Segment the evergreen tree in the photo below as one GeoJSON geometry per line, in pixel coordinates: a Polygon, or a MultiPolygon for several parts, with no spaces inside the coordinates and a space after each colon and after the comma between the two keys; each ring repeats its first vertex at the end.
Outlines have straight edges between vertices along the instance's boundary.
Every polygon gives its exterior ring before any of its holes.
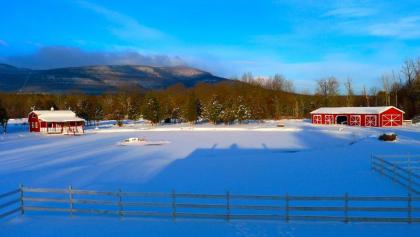
{"type": "Polygon", "coordinates": [[[249,107],[247,105],[241,96],[240,96],[238,100],[238,104],[236,113],[236,117],[239,123],[241,123],[244,121],[251,119],[251,115],[249,107]]]}
{"type": "Polygon", "coordinates": [[[9,116],[5,107],[0,103],[0,125],[2,128],[2,130],[4,134],[7,133],[7,128],[9,117],[9,116]]]}
{"type": "Polygon", "coordinates": [[[81,100],[80,100],[77,106],[76,112],[78,116],[86,120],[88,126],[89,125],[90,125],[92,121],[96,121],[104,119],[103,118],[103,110],[101,105],[96,97],[86,97],[81,100]]]}
{"type": "Polygon", "coordinates": [[[196,122],[201,114],[201,105],[200,101],[196,96],[194,92],[193,92],[191,93],[190,93],[186,102],[183,108],[183,111],[182,111],[184,119],[189,122],[196,123],[196,122]]]}
{"type": "Polygon", "coordinates": [[[221,112],[223,111],[223,107],[221,103],[219,101],[217,96],[216,95],[212,97],[212,98],[206,105],[204,108],[203,113],[203,117],[215,124],[217,124],[221,119],[221,112]]]}
{"type": "Polygon", "coordinates": [[[101,104],[97,103],[93,108],[93,115],[92,120],[95,121],[95,125],[97,126],[98,125],[98,121],[103,120],[104,116],[104,113],[103,108],[101,104]]]}
{"type": "Polygon", "coordinates": [[[135,120],[139,119],[141,114],[140,107],[141,109],[140,102],[135,101],[129,106],[128,111],[128,119],[135,120]]]}
{"type": "Polygon", "coordinates": [[[220,114],[220,119],[226,124],[230,124],[234,122],[236,118],[236,112],[237,112],[234,104],[232,100],[233,99],[226,99],[225,104],[224,102],[223,108],[220,114]]]}
{"type": "Polygon", "coordinates": [[[144,118],[151,121],[154,124],[158,123],[161,121],[162,113],[161,108],[159,102],[157,98],[151,95],[149,95],[149,96],[145,98],[145,102],[143,106],[142,112],[143,118],[144,118]]]}

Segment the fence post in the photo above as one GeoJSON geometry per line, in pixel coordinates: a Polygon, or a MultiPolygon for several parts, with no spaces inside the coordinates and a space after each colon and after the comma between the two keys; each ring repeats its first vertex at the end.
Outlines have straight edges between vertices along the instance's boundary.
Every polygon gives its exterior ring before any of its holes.
{"type": "Polygon", "coordinates": [[[118,200],[119,213],[120,219],[123,215],[123,212],[122,214],[123,209],[122,196],[122,192],[121,187],[118,191],[118,196],[119,202],[118,200]]]}
{"type": "Polygon", "coordinates": [[[176,221],[176,191],[174,188],[172,191],[172,213],[173,221],[176,221]]]}
{"type": "Polygon", "coordinates": [[[412,174],[410,170],[408,170],[407,174],[408,172],[408,180],[409,184],[408,184],[410,192],[412,192],[413,188],[412,190],[412,174]]]}
{"type": "Polygon", "coordinates": [[[348,223],[348,198],[349,200],[348,195],[348,193],[346,192],[344,196],[344,222],[347,223],[348,223]]]}
{"type": "Polygon", "coordinates": [[[21,184],[19,187],[20,193],[20,205],[21,215],[25,214],[24,213],[24,205],[23,196],[24,198],[23,187],[25,187],[21,184]]]}
{"type": "Polygon", "coordinates": [[[288,193],[286,193],[285,198],[285,218],[286,222],[289,222],[289,197],[288,193]]]}
{"type": "Polygon", "coordinates": [[[73,216],[73,198],[72,187],[71,185],[68,187],[69,197],[70,213],[71,216],[73,216]]]}
{"type": "Polygon", "coordinates": [[[410,223],[411,225],[412,221],[412,198],[411,193],[408,193],[408,197],[407,208],[408,212],[407,210],[408,223],[410,223]]]}
{"type": "Polygon", "coordinates": [[[409,183],[410,193],[413,189],[412,188],[412,172],[411,172],[412,170],[410,157],[408,155],[407,160],[408,166],[407,171],[408,169],[408,175],[409,183]]]}
{"type": "Polygon", "coordinates": [[[230,221],[230,193],[228,190],[226,193],[226,220],[229,221],[230,221]]]}

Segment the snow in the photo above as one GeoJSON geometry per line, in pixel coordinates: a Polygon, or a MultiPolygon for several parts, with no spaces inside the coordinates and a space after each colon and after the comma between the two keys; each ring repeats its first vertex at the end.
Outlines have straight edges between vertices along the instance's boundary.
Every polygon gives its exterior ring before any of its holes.
{"type": "MultiPolygon", "coordinates": [[[[0,136],[0,193],[16,188],[20,184],[35,187],[51,187],[64,188],[70,185],[76,188],[105,190],[144,191],[168,192],[173,189],[182,192],[209,193],[223,193],[227,190],[240,194],[282,194],[305,195],[343,195],[346,191],[351,195],[407,195],[406,189],[371,171],[370,166],[370,154],[420,154],[420,126],[407,126],[396,128],[366,128],[342,126],[325,126],[313,125],[303,120],[270,121],[237,125],[216,125],[202,124],[194,126],[186,124],[152,126],[143,122],[132,122],[122,127],[114,126],[112,121],[101,123],[97,129],[88,129],[85,136],[48,136],[27,132],[27,126],[21,125],[17,120],[12,122],[7,135],[0,136]],[[117,146],[118,142],[131,137],[140,137],[150,140],[165,140],[171,143],[160,146],[117,146]],[[390,132],[397,133],[398,140],[392,143],[382,142],[377,139],[378,135],[390,132]],[[276,127],[280,123],[286,127],[276,127]]],[[[419,236],[420,226],[416,224],[375,224],[305,223],[221,221],[204,221],[182,220],[178,221],[146,219],[125,219],[96,217],[38,216],[34,214],[0,221],[0,236],[29,236],[33,233],[40,233],[44,236],[55,236],[59,233],[65,236],[113,236],[120,234],[127,236],[197,236],[197,232],[202,236],[343,236],[345,232],[349,236],[419,236]]]]}
{"type": "MultiPolygon", "coordinates": [[[[379,114],[388,110],[392,108],[399,110],[398,108],[391,106],[382,106],[380,107],[323,107],[315,110],[310,113],[313,114],[379,114]]],[[[404,113],[404,112],[400,110],[400,111],[404,113]]]]}

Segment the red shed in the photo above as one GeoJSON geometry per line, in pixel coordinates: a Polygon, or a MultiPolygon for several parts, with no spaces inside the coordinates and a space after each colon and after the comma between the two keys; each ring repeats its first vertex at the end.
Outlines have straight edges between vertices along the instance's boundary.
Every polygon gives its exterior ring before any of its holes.
{"type": "Polygon", "coordinates": [[[75,135],[84,133],[84,119],[77,117],[75,113],[69,110],[56,110],[53,109],[49,110],[35,110],[29,113],[28,118],[29,128],[30,132],[38,132],[46,134],[70,134],[75,135]]]}
{"type": "Polygon", "coordinates": [[[391,106],[385,106],[383,107],[323,107],[313,111],[311,113],[312,124],[344,124],[352,126],[379,127],[384,127],[401,126],[403,122],[403,116],[405,112],[395,107],[391,106]]]}

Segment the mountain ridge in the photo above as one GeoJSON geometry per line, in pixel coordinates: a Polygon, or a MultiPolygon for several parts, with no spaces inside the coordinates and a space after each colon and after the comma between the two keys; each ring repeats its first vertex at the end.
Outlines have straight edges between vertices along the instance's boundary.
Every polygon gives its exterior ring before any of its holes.
{"type": "Polygon", "coordinates": [[[180,83],[187,87],[191,87],[199,83],[217,83],[230,80],[222,77],[215,76],[208,72],[188,66],[160,67],[141,65],[98,65],[74,67],[68,67],[38,70],[24,68],[20,68],[7,64],[0,64],[0,91],[5,92],[32,93],[63,93],[78,92],[90,94],[97,94],[113,92],[124,90],[144,90],[142,91],[161,89],[180,83]]]}

